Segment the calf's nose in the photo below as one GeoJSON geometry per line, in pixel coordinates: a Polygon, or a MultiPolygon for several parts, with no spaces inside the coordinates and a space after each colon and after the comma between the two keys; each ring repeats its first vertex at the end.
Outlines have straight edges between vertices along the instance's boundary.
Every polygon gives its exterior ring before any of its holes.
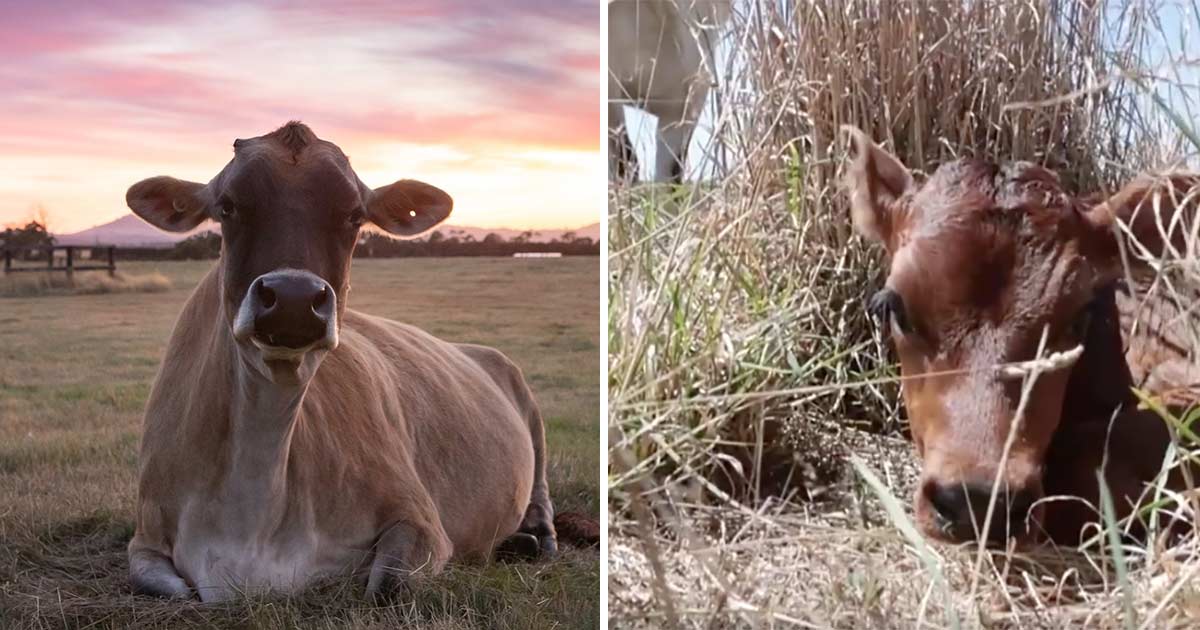
{"type": "Polygon", "coordinates": [[[262,275],[253,282],[249,290],[252,302],[254,335],[259,342],[272,346],[296,349],[308,346],[326,337],[335,312],[336,299],[331,286],[316,275],[307,272],[281,271],[262,275]]]}
{"type": "Polygon", "coordinates": [[[1029,531],[1027,515],[1039,497],[1037,491],[1029,488],[1014,491],[1000,487],[997,494],[991,524],[984,533],[984,526],[991,495],[991,484],[974,484],[929,482],[925,488],[926,498],[932,507],[939,529],[950,539],[956,541],[973,541],[982,536],[989,542],[1001,544],[1010,537],[1023,538],[1029,531]]]}

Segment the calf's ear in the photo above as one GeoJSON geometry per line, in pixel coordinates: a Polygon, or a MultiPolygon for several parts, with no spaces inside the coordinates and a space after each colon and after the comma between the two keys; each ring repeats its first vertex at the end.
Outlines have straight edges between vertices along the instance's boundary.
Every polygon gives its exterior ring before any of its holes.
{"type": "Polygon", "coordinates": [[[368,216],[373,223],[390,233],[405,238],[413,238],[431,229],[445,220],[451,213],[453,201],[450,195],[438,188],[416,180],[399,180],[394,183],[372,190],[367,205],[368,216]]]}
{"type": "Polygon", "coordinates": [[[1106,199],[1100,195],[1089,195],[1084,202],[1087,206],[1082,212],[1085,226],[1084,244],[1086,254],[1104,277],[1115,278],[1122,274],[1121,249],[1122,245],[1131,261],[1146,256],[1180,258],[1195,254],[1187,252],[1189,236],[1200,210],[1200,174],[1153,175],[1142,175],[1106,199]]]}
{"type": "Polygon", "coordinates": [[[207,186],[166,176],[159,176],[140,181],[129,188],[126,195],[127,206],[138,216],[158,228],[173,232],[185,232],[192,229],[208,218],[207,186]]]}
{"type": "Polygon", "coordinates": [[[848,134],[852,150],[852,157],[847,169],[846,184],[850,197],[852,220],[858,232],[868,238],[888,245],[895,225],[895,203],[912,185],[912,177],[908,169],[895,157],[875,144],[864,132],[853,126],[843,126],[842,131],[848,134]]]}

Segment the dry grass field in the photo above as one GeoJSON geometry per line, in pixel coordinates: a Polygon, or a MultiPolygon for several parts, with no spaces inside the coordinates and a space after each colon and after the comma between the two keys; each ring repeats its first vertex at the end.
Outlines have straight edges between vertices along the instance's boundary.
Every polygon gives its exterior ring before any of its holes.
{"type": "MultiPolygon", "coordinates": [[[[711,157],[705,180],[676,186],[613,182],[609,197],[609,610],[612,627],[993,628],[1180,628],[1200,625],[1200,536],[1177,541],[1122,542],[1108,523],[1104,537],[1081,549],[996,550],[929,542],[913,529],[910,505],[919,464],[909,440],[895,357],[866,310],[866,301],[886,278],[882,252],[854,233],[842,180],[848,149],[841,125],[857,125],[922,177],[955,157],[1030,161],[1055,170],[1075,195],[1113,190],[1138,173],[1195,167],[1200,150],[1200,94],[1193,34],[1200,24],[1195,2],[1144,0],[1092,3],[1063,0],[894,2],[879,0],[748,0],[734,3],[734,15],[724,31],[693,34],[718,43],[708,132],[688,158],[711,157]]],[[[1156,270],[1156,291],[1178,290],[1180,309],[1193,309],[1200,284],[1200,224],[1188,249],[1137,263],[1156,270]]]]}
{"type": "MultiPolygon", "coordinates": [[[[337,579],[290,598],[255,597],[218,605],[162,603],[128,593],[125,547],[131,535],[141,413],[173,322],[187,295],[212,262],[164,262],[120,264],[124,273],[167,276],[172,288],[166,292],[0,298],[0,628],[97,628],[204,627],[365,628],[417,623],[433,628],[594,628],[599,626],[599,563],[596,550],[568,550],[551,563],[459,566],[420,585],[392,606],[378,607],[365,602],[361,590],[337,579]]],[[[489,344],[503,351],[523,368],[546,418],[552,494],[558,510],[599,513],[599,452],[598,259],[529,260],[464,258],[355,261],[351,307],[415,324],[445,339],[489,344]]]]}

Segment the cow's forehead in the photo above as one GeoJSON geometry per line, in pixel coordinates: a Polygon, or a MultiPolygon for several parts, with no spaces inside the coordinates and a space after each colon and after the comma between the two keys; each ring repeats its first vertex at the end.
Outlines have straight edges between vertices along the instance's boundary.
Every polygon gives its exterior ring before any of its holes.
{"type": "Polygon", "coordinates": [[[296,194],[319,202],[332,203],[348,207],[361,202],[359,181],[347,162],[332,152],[322,151],[307,152],[302,158],[294,163],[280,157],[270,150],[262,151],[247,150],[236,155],[216,179],[218,194],[240,201],[256,200],[262,201],[285,194],[296,194]]]}
{"type": "Polygon", "coordinates": [[[888,285],[902,295],[912,316],[934,327],[951,325],[966,332],[987,321],[995,325],[1010,320],[1017,326],[1063,315],[1083,299],[1084,261],[1071,241],[1052,239],[1033,241],[1020,238],[1000,225],[981,230],[970,229],[978,226],[950,224],[937,231],[911,240],[892,257],[888,285]]]}
{"type": "Polygon", "coordinates": [[[948,223],[910,240],[893,256],[888,283],[915,303],[922,303],[923,310],[942,311],[963,308],[987,308],[1004,299],[1004,293],[1009,288],[1016,263],[1016,244],[1011,235],[1002,230],[977,230],[971,225],[948,223]]]}
{"type": "Polygon", "coordinates": [[[335,143],[319,140],[298,150],[285,146],[266,137],[259,137],[246,140],[236,140],[234,146],[235,160],[242,161],[261,159],[267,159],[282,163],[300,166],[317,162],[328,161],[341,165],[349,166],[348,158],[335,143]]]}

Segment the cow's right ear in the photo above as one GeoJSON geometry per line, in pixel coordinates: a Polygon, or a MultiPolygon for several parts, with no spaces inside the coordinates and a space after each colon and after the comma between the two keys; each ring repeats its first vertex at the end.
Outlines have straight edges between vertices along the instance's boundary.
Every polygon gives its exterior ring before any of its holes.
{"type": "Polygon", "coordinates": [[[130,209],[141,218],[158,228],[172,232],[185,232],[194,228],[208,218],[205,185],[164,176],[159,176],[140,181],[129,188],[126,195],[126,202],[130,209]]]}
{"type": "Polygon", "coordinates": [[[852,220],[859,233],[866,237],[888,245],[894,224],[895,202],[912,186],[913,180],[909,170],[895,157],[874,143],[864,132],[853,126],[843,126],[841,131],[848,133],[853,152],[847,172],[846,183],[850,196],[852,220]]]}
{"type": "Polygon", "coordinates": [[[1120,240],[1131,257],[1147,255],[1153,258],[1187,256],[1190,232],[1200,214],[1200,175],[1179,173],[1167,175],[1142,175],[1110,197],[1094,194],[1084,198],[1082,217],[1084,221],[1083,244],[1088,257],[1100,272],[1100,278],[1109,280],[1118,278],[1123,272],[1120,240]]]}
{"type": "Polygon", "coordinates": [[[389,233],[404,238],[416,238],[444,221],[452,211],[453,201],[449,194],[434,186],[415,180],[404,179],[376,189],[370,193],[367,205],[367,213],[372,222],[389,233]]]}

